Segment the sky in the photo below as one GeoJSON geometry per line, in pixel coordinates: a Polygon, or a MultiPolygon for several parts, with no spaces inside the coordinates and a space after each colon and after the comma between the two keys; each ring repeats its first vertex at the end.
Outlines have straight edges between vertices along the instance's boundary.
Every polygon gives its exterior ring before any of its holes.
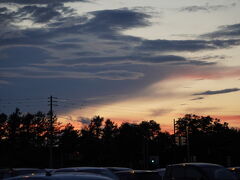
{"type": "Polygon", "coordinates": [[[23,112],[49,111],[48,97],[54,96],[54,111],[62,123],[73,123],[77,127],[87,124],[92,117],[96,115],[111,119],[119,124],[123,122],[137,123],[143,121],[154,120],[160,124],[162,130],[172,131],[173,119],[178,119],[188,113],[204,116],[208,115],[228,122],[230,127],[240,127],[240,12],[240,0],[171,0],[167,1],[145,0],[50,0],[0,0],[0,112],[11,113],[17,106],[23,112]]]}

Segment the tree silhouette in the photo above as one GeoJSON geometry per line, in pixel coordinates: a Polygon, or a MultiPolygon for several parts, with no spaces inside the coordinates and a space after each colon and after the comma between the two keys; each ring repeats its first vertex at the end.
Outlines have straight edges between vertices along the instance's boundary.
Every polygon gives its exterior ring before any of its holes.
{"type": "Polygon", "coordinates": [[[142,135],[147,139],[150,140],[150,139],[154,139],[159,133],[161,129],[160,130],[160,125],[155,122],[154,120],[150,120],[149,122],[147,121],[142,121],[139,125],[139,126],[141,130],[142,135]]]}
{"type": "Polygon", "coordinates": [[[210,162],[222,163],[222,164],[226,163],[226,158],[232,154],[230,147],[239,148],[236,143],[232,141],[233,136],[231,135],[236,133],[237,130],[229,128],[227,122],[221,123],[220,119],[215,119],[209,116],[203,117],[205,116],[199,116],[191,114],[186,114],[183,118],[179,118],[176,122],[176,134],[186,136],[187,129],[188,129],[191,154],[195,156],[200,160],[210,162]]]}
{"type": "Polygon", "coordinates": [[[67,165],[72,162],[69,162],[65,159],[69,158],[70,155],[71,157],[71,154],[78,154],[77,152],[79,145],[79,136],[80,132],[77,130],[75,130],[73,125],[69,123],[60,131],[59,144],[59,148],[61,152],[60,151],[61,165],[63,166],[67,165]]]}
{"type": "Polygon", "coordinates": [[[103,134],[102,138],[104,142],[108,143],[112,141],[116,136],[118,131],[117,125],[112,121],[109,119],[108,118],[105,122],[105,124],[103,130],[103,134]]]}
{"type": "Polygon", "coordinates": [[[8,116],[6,114],[2,113],[0,115],[0,144],[5,137],[6,139],[6,132],[7,124],[7,120],[8,116]]]}
{"type": "MultiPolygon", "coordinates": [[[[103,117],[95,116],[91,119],[90,123],[77,131],[72,124],[61,125],[57,120],[56,116],[53,117],[53,129],[50,129],[50,120],[49,116],[41,112],[33,113],[23,113],[17,108],[14,112],[9,115],[0,112],[0,167],[48,167],[49,157],[49,138],[52,131],[53,134],[54,167],[73,166],[122,166],[131,167],[136,169],[143,168],[156,168],[156,164],[152,164],[149,160],[150,156],[159,157],[159,163],[162,167],[170,163],[183,162],[186,156],[186,146],[178,146],[174,144],[173,136],[166,132],[161,132],[160,124],[153,120],[136,123],[122,123],[119,127],[108,118],[105,122],[103,117]]],[[[187,114],[183,117],[179,118],[176,122],[176,135],[186,136],[188,128],[191,156],[196,156],[198,161],[212,162],[224,165],[236,165],[240,163],[239,153],[240,149],[238,141],[240,140],[240,131],[235,128],[229,128],[228,124],[217,119],[207,116],[200,116],[192,114],[187,114]]]]}

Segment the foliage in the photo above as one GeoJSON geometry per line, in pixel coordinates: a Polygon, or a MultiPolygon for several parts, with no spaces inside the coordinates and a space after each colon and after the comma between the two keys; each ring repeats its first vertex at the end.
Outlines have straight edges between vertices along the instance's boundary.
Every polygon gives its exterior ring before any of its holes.
{"type": "MultiPolygon", "coordinates": [[[[151,156],[155,156],[159,157],[159,165],[164,166],[170,163],[183,162],[186,158],[186,146],[178,146],[174,144],[174,136],[166,132],[161,132],[160,124],[153,120],[147,121],[143,121],[138,124],[128,123],[123,123],[119,126],[109,119],[105,120],[102,116],[94,116],[88,125],[84,126],[79,130],[76,130],[72,124],[67,124],[63,127],[58,121],[55,115],[53,119],[53,130],[50,129],[49,115],[39,112],[34,114],[28,113],[23,113],[17,108],[12,114],[8,115],[0,113],[0,167],[47,167],[49,159],[49,139],[51,132],[53,132],[54,146],[54,167],[73,166],[125,166],[135,168],[154,168],[157,164],[152,164],[149,160],[151,156]]],[[[188,131],[191,156],[196,156],[198,161],[205,161],[226,164],[226,157],[232,157],[232,164],[236,164],[240,162],[238,154],[240,148],[236,142],[240,140],[240,133],[238,129],[230,128],[227,123],[221,123],[220,119],[215,119],[209,116],[199,116],[191,114],[187,114],[183,117],[179,118],[176,122],[176,136],[186,136],[188,131]]]]}

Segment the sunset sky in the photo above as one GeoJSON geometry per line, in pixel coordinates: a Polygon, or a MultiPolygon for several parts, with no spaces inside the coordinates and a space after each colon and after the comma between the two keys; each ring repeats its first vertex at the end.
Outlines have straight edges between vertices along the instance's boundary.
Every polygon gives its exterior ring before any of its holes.
{"type": "Polygon", "coordinates": [[[219,118],[223,121],[228,122],[231,127],[240,127],[240,0],[171,0],[167,1],[159,0],[64,0],[0,0],[0,112],[11,113],[17,106],[24,112],[33,112],[40,111],[47,112],[49,108],[47,98],[51,95],[58,98],[55,103],[54,111],[62,122],[71,123],[79,127],[95,115],[99,115],[119,123],[124,122],[138,122],[152,119],[160,123],[162,130],[172,131],[172,119],[181,117],[188,113],[219,118]]]}

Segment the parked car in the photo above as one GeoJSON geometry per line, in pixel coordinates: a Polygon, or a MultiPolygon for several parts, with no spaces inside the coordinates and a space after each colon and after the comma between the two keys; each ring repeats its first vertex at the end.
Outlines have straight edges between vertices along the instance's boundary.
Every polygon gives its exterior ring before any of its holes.
{"type": "Polygon", "coordinates": [[[95,174],[85,173],[62,173],[64,174],[61,173],[57,174],[47,175],[43,174],[33,175],[18,176],[10,178],[4,179],[7,180],[112,180],[112,179],[107,177],[95,174]]]}
{"type": "Polygon", "coordinates": [[[119,179],[120,180],[134,180],[134,173],[133,175],[134,171],[132,170],[126,170],[124,171],[119,171],[115,172],[115,173],[119,179]]]}
{"type": "Polygon", "coordinates": [[[157,171],[153,170],[134,170],[134,173],[133,173],[136,180],[160,180],[160,176],[157,171]]]}
{"type": "Polygon", "coordinates": [[[116,172],[123,171],[132,171],[133,169],[125,167],[105,167],[114,173],[116,172]]]}
{"type": "Polygon", "coordinates": [[[168,165],[166,168],[166,172],[164,178],[164,180],[237,180],[237,177],[232,173],[222,166],[220,165],[208,163],[182,163],[180,164],[176,164],[168,165]]]}
{"type": "Polygon", "coordinates": [[[158,173],[157,171],[147,170],[133,170],[131,171],[120,171],[116,172],[116,174],[119,178],[121,180],[161,180],[161,178],[158,173]]]}
{"type": "Polygon", "coordinates": [[[71,167],[69,168],[64,168],[56,169],[56,170],[52,172],[55,173],[61,173],[65,172],[63,173],[74,172],[84,172],[97,174],[108,177],[115,180],[118,180],[118,177],[112,172],[108,169],[107,168],[97,167],[71,167]]]}
{"type": "Polygon", "coordinates": [[[11,174],[11,170],[9,169],[0,169],[0,180],[5,178],[12,177],[11,174]]]}
{"type": "Polygon", "coordinates": [[[226,168],[229,170],[237,176],[239,180],[240,180],[240,167],[228,167],[230,168],[226,168]]]}
{"type": "Polygon", "coordinates": [[[8,169],[1,169],[0,172],[0,179],[12,177],[23,175],[30,174],[45,173],[45,170],[44,169],[32,168],[10,168],[8,169]]]}
{"type": "Polygon", "coordinates": [[[163,180],[166,170],[166,168],[161,168],[154,170],[157,171],[159,175],[161,178],[161,180],[163,180]]]}

